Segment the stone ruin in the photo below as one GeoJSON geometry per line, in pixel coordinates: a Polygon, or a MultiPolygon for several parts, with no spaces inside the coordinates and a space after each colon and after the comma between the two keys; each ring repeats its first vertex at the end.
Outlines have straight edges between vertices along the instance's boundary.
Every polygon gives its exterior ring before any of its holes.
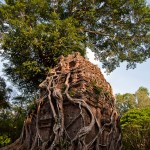
{"type": "Polygon", "coordinates": [[[115,99],[113,95],[111,86],[105,79],[98,67],[82,57],[79,53],[75,53],[66,57],[61,56],[59,63],[55,68],[51,69],[45,80],[39,85],[41,92],[40,97],[36,101],[36,110],[30,112],[25,120],[20,138],[10,145],[6,147],[0,149],[1,150],[121,150],[122,146],[121,141],[121,133],[120,122],[118,114],[115,107],[115,99]]]}

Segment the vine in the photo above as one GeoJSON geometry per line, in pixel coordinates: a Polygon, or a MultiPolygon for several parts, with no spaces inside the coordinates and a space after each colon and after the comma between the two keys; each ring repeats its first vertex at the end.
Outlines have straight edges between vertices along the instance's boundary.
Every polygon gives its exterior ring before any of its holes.
{"type": "Polygon", "coordinates": [[[72,78],[82,70],[82,68],[75,68],[74,70],[70,70],[66,72],[62,72],[55,67],[43,82],[39,85],[44,91],[44,96],[42,93],[40,98],[36,100],[37,107],[35,112],[28,115],[24,123],[21,135],[19,139],[14,143],[8,146],[1,149],[2,150],[8,150],[13,148],[17,150],[21,150],[25,149],[29,150],[33,150],[37,149],[42,150],[77,150],[93,150],[114,150],[121,150],[121,133],[119,121],[119,117],[115,109],[113,102],[110,103],[109,101],[112,97],[104,92],[100,92],[105,90],[95,84],[90,88],[91,83],[87,83],[89,82],[83,78],[76,79],[74,84],[72,78]],[[53,120],[52,124],[52,132],[48,139],[45,141],[40,132],[39,125],[40,120],[39,116],[42,108],[47,101],[51,112],[53,120]],[[70,107],[71,105],[79,109],[79,113],[75,112],[76,116],[66,125],[65,120],[66,115],[65,112],[66,107],[70,107]],[[95,102],[85,97],[89,92],[93,87],[97,95],[100,95],[98,100],[96,102],[100,104],[95,106],[90,104],[95,102]],[[77,83],[84,83],[84,86],[88,85],[88,93],[84,90],[80,98],[76,98],[76,93],[79,92],[74,90],[83,85],[77,83]],[[76,131],[73,137],[71,137],[70,131],[72,131],[71,128],[78,120],[82,120],[82,125],[79,130],[76,131]],[[92,134],[92,138],[90,138],[90,134],[92,134]]]}

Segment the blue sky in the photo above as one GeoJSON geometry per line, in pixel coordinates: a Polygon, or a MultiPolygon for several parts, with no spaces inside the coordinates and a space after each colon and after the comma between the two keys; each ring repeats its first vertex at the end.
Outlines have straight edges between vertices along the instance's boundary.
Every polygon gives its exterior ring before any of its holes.
{"type": "MultiPolygon", "coordinates": [[[[147,87],[150,92],[150,59],[147,60],[147,61],[141,64],[137,64],[137,67],[134,69],[126,70],[126,66],[125,63],[121,64],[120,67],[115,70],[109,75],[104,74],[105,77],[107,81],[111,84],[112,88],[113,88],[114,94],[119,93],[133,93],[141,86],[147,87]]],[[[89,60],[95,64],[96,64],[100,67],[101,66],[100,63],[94,60],[94,54],[89,51],[88,52],[87,56],[89,57],[89,60]]],[[[0,77],[2,74],[2,70],[1,72],[2,67],[2,63],[0,60],[0,77]]],[[[148,0],[147,1],[150,5],[150,0],[148,0]]],[[[104,72],[104,70],[101,71],[104,72]]],[[[3,0],[0,0],[1,1],[3,0]]]]}
{"type": "MultiPolygon", "coordinates": [[[[114,93],[134,93],[140,86],[144,86],[144,87],[148,88],[148,89],[150,93],[150,59],[147,60],[147,61],[141,64],[137,64],[137,67],[134,69],[126,70],[126,66],[125,63],[121,64],[119,68],[118,68],[109,75],[104,74],[107,80],[111,85],[113,89],[114,93]]],[[[150,0],[147,0],[147,1],[150,6],[150,0]]],[[[92,57],[91,59],[93,59],[92,57]]],[[[95,63],[97,63],[96,61],[95,63]]]]}
{"type": "MultiPolygon", "coordinates": [[[[147,60],[147,61],[141,64],[137,64],[137,67],[134,69],[132,69],[126,70],[126,65],[127,64],[123,63],[115,70],[109,75],[105,74],[103,69],[100,70],[103,72],[103,73],[106,79],[111,85],[113,89],[114,94],[119,93],[133,93],[141,86],[143,86],[149,89],[150,92],[150,59],[147,60]]],[[[87,55],[89,59],[92,63],[96,64],[101,68],[101,63],[97,61],[94,60],[94,55],[89,49],[87,55]]]]}

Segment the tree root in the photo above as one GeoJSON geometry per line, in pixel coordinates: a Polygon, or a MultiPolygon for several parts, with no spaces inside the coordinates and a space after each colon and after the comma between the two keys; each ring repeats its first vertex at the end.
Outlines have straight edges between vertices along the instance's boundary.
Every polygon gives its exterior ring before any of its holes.
{"type": "MultiPolygon", "coordinates": [[[[34,118],[30,123],[25,120],[25,121],[20,138],[14,143],[4,148],[1,148],[0,150],[8,150],[12,149],[17,150],[50,150],[91,150],[89,149],[98,150],[121,150],[121,135],[119,127],[119,122],[118,115],[113,105],[108,105],[112,107],[111,109],[111,115],[109,115],[105,118],[102,112],[100,107],[103,103],[95,108],[88,101],[83,98],[85,97],[77,98],[74,96],[70,96],[69,91],[73,87],[78,84],[71,83],[71,75],[75,73],[75,71],[71,71],[65,74],[61,74],[60,72],[55,71],[51,76],[47,77],[45,81],[39,85],[46,90],[44,97],[42,94],[43,98],[39,99],[37,105],[37,111],[34,118]],[[40,121],[40,114],[46,101],[48,101],[53,121],[51,119],[48,123],[52,124],[52,130],[50,135],[46,141],[41,134],[39,125],[40,121]],[[65,107],[65,102],[69,103],[68,108],[70,104],[71,105],[76,107],[79,111],[73,119],[65,126],[65,115],[67,115],[64,110],[66,106],[65,107]],[[75,134],[72,138],[70,132],[72,131],[71,128],[78,120],[82,120],[82,125],[80,129],[76,130],[75,134]],[[65,88],[63,92],[60,85],[60,80],[65,77],[65,88]],[[87,125],[86,116],[88,116],[89,122],[87,125]],[[102,118],[104,118],[104,123],[102,123],[102,118]],[[90,139],[90,134],[93,136],[90,139]],[[105,120],[108,118],[109,122],[105,120]]],[[[103,93],[103,101],[107,99],[103,93]]]]}

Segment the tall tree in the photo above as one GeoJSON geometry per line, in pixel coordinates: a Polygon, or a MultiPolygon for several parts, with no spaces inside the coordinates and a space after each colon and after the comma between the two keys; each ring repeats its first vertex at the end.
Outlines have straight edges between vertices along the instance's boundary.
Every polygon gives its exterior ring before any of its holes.
{"type": "Polygon", "coordinates": [[[141,63],[150,57],[150,46],[149,42],[150,38],[150,7],[146,5],[145,0],[123,0],[119,1],[113,0],[92,0],[36,0],[5,0],[5,4],[0,4],[0,18],[2,37],[1,39],[3,51],[3,55],[5,59],[9,60],[9,63],[5,64],[5,72],[12,80],[16,84],[23,88],[32,89],[36,87],[45,76],[45,74],[49,67],[55,66],[60,55],[66,55],[75,51],[79,51],[83,56],[87,46],[95,53],[95,57],[103,63],[103,67],[105,67],[108,72],[114,70],[121,62],[126,61],[128,62],[127,68],[134,68],[136,63],[141,63]]]}
{"type": "Polygon", "coordinates": [[[136,91],[135,96],[136,94],[136,99],[138,104],[138,108],[140,108],[149,107],[150,105],[150,97],[148,89],[143,87],[141,87],[136,91]]]}
{"type": "Polygon", "coordinates": [[[6,87],[6,85],[5,81],[1,76],[0,79],[0,109],[4,108],[8,108],[9,106],[9,101],[10,93],[13,91],[11,89],[6,87]]]}
{"type": "Polygon", "coordinates": [[[116,106],[121,115],[122,115],[129,110],[136,108],[138,108],[142,109],[148,107],[150,107],[150,97],[148,89],[144,87],[139,87],[139,88],[134,94],[130,93],[120,94],[116,94],[116,106]]]}
{"type": "Polygon", "coordinates": [[[138,109],[134,109],[129,111],[122,116],[121,120],[123,135],[124,150],[143,150],[149,150],[150,148],[150,107],[148,108],[138,109]]]}
{"type": "Polygon", "coordinates": [[[126,112],[131,109],[136,108],[137,105],[136,100],[135,94],[127,93],[125,94],[116,94],[116,98],[117,102],[116,100],[116,106],[118,110],[120,113],[120,115],[122,115],[126,112]]]}
{"type": "Polygon", "coordinates": [[[21,132],[23,124],[25,117],[27,114],[28,113],[33,110],[35,106],[33,101],[33,99],[31,104],[31,100],[25,98],[27,97],[19,96],[15,96],[17,97],[13,97],[10,101],[11,101],[11,105],[10,103],[9,108],[4,107],[0,109],[0,147],[6,146],[6,145],[11,143],[15,141],[19,136],[21,132]],[[30,111],[29,110],[30,108],[30,111]]]}

